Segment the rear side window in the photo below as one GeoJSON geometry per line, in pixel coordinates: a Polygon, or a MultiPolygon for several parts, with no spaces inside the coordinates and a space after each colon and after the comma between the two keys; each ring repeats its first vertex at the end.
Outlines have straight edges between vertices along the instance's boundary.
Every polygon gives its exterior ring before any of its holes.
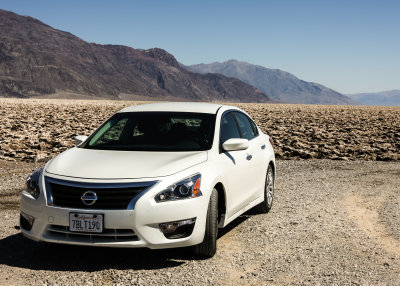
{"type": "Polygon", "coordinates": [[[228,139],[235,138],[240,138],[240,135],[234,118],[231,112],[224,114],[221,120],[221,129],[220,142],[221,144],[228,140],[228,139]]]}
{"type": "Polygon", "coordinates": [[[234,115],[238,124],[241,135],[241,137],[246,139],[250,140],[257,136],[259,134],[256,134],[254,129],[252,125],[252,123],[254,124],[245,114],[237,112],[234,112],[234,115]]]}
{"type": "Polygon", "coordinates": [[[258,136],[259,134],[258,129],[255,123],[250,119],[249,120],[251,125],[253,129],[255,136],[258,136]]]}

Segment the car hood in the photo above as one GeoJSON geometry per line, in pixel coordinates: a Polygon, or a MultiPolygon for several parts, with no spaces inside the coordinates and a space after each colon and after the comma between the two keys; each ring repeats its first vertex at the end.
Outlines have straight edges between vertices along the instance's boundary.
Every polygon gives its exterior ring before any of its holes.
{"type": "Polygon", "coordinates": [[[154,152],[132,151],[112,151],[87,149],[75,147],[64,152],[53,159],[46,167],[46,171],[52,174],[79,178],[98,179],[130,179],[158,177],[171,175],[183,170],[201,163],[207,161],[207,151],[175,152],[154,152]]]}

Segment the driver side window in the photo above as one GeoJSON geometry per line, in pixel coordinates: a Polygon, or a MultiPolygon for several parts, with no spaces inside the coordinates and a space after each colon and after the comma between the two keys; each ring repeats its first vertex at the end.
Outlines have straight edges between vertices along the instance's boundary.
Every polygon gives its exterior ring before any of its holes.
{"type": "Polygon", "coordinates": [[[240,138],[240,135],[234,118],[231,112],[224,114],[221,120],[220,142],[220,145],[229,139],[234,138],[240,138]]]}

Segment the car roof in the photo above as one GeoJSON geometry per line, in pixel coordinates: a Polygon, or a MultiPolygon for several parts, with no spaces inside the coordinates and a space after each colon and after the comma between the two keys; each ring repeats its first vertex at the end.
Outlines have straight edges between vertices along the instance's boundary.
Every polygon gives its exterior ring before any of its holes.
{"type": "Polygon", "coordinates": [[[156,111],[163,112],[161,111],[174,112],[187,112],[204,113],[208,113],[215,114],[222,107],[227,107],[221,104],[206,103],[196,102],[167,102],[163,103],[157,103],[137,105],[133,106],[127,107],[118,112],[152,112],[156,111]]]}

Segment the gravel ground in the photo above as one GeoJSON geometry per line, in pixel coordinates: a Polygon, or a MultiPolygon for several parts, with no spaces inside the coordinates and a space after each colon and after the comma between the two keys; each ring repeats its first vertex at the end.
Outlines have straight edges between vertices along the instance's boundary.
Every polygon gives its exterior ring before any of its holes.
{"type": "Polygon", "coordinates": [[[240,217],[220,233],[218,241],[218,252],[213,259],[199,260],[186,249],[165,250],[92,248],[36,243],[24,238],[18,229],[18,208],[19,194],[27,174],[39,165],[34,163],[0,161],[0,285],[211,285],[400,285],[400,162],[310,160],[302,161],[277,161],[278,173],[274,206],[270,213],[261,215],[250,211],[240,217]]]}

